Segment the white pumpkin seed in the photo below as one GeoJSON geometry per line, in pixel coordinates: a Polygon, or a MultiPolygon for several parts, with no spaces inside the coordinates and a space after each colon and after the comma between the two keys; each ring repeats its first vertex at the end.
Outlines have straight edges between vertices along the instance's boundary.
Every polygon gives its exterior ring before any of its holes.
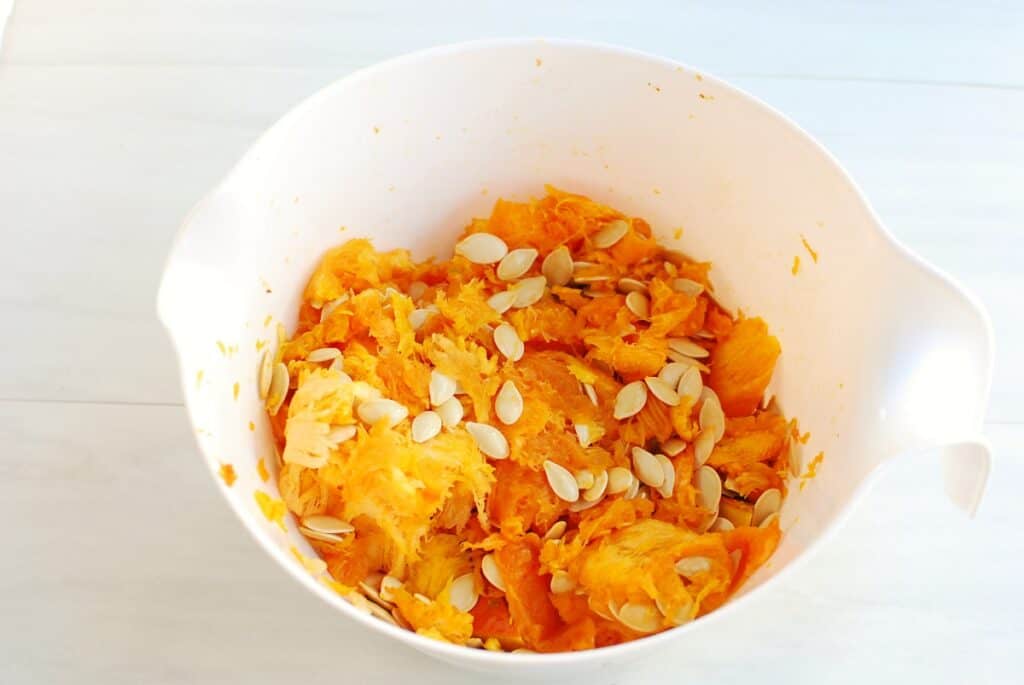
{"type": "Polygon", "coordinates": [[[258,390],[260,399],[266,399],[268,395],[272,380],[274,368],[274,358],[269,349],[264,351],[259,367],[258,374],[258,390]]]}
{"type": "Polygon", "coordinates": [[[694,359],[702,359],[709,356],[709,351],[703,347],[686,338],[670,338],[668,341],[669,348],[674,351],[687,357],[694,359]]]}
{"type": "Polygon", "coordinates": [[[706,290],[706,296],[728,316],[732,319],[735,319],[735,312],[729,307],[725,305],[718,295],[714,292],[713,288],[706,290]]]}
{"type": "Polygon", "coordinates": [[[498,236],[484,232],[469,235],[455,246],[455,253],[461,255],[471,262],[478,264],[492,264],[500,261],[508,252],[508,248],[505,242],[498,236]]]}
{"type": "Polygon", "coordinates": [[[712,532],[724,532],[735,529],[735,526],[729,519],[719,516],[711,525],[708,530],[712,532]]]}
{"type": "Polygon", "coordinates": [[[649,633],[656,631],[661,627],[661,616],[654,606],[645,603],[627,602],[620,607],[615,615],[619,622],[636,632],[649,633]]]}
{"type": "Polygon", "coordinates": [[[647,319],[650,314],[650,304],[648,299],[643,293],[635,292],[630,292],[626,295],[625,302],[627,309],[637,317],[641,319],[647,319]]]}
{"type": "Polygon", "coordinates": [[[503,314],[511,308],[517,299],[517,295],[515,291],[511,290],[505,290],[492,295],[486,302],[493,310],[499,314],[503,314]]]}
{"type": "Polygon", "coordinates": [[[590,446],[596,441],[599,434],[597,429],[595,429],[589,424],[576,423],[578,424],[574,424],[574,430],[581,446],[585,448],[590,446]]]}
{"type": "Polygon", "coordinates": [[[561,499],[567,502],[576,502],[579,498],[579,488],[573,475],[569,470],[550,460],[546,460],[543,465],[546,477],[549,485],[554,493],[561,499]]]}
{"type": "Polygon", "coordinates": [[[409,297],[414,301],[419,301],[423,296],[428,288],[428,285],[422,281],[415,281],[410,284],[408,291],[409,297]]]}
{"type": "Polygon", "coordinates": [[[673,362],[683,363],[697,368],[704,373],[708,373],[710,368],[697,360],[670,349],[667,352],[667,358],[673,362]]]}
{"type": "Polygon", "coordinates": [[[626,221],[619,219],[611,222],[593,236],[592,242],[596,248],[603,249],[610,248],[621,240],[629,232],[629,225],[626,221]]]}
{"type": "Polygon", "coordinates": [[[552,525],[545,534],[543,540],[556,540],[561,538],[567,530],[567,522],[563,520],[559,520],[552,525]]]}
{"type": "Polygon", "coordinates": [[[672,388],[676,388],[683,375],[690,367],[684,363],[674,362],[669,362],[658,372],[658,378],[672,388]]]}
{"type": "Polygon", "coordinates": [[[685,278],[677,278],[672,281],[672,289],[678,292],[686,294],[692,297],[697,297],[704,291],[704,287],[701,283],[685,278]]]}
{"type": "Polygon", "coordinates": [[[717,514],[721,498],[722,490],[722,482],[717,472],[711,466],[700,466],[695,475],[696,484],[699,495],[698,504],[708,511],[717,514]]]}
{"type": "Polygon", "coordinates": [[[712,340],[716,339],[716,335],[713,333],[705,329],[701,329],[701,330],[693,334],[693,337],[706,340],[712,340]]]}
{"type": "Polygon", "coordinates": [[[710,571],[711,567],[711,560],[703,556],[688,556],[680,559],[675,563],[674,568],[676,573],[689,579],[696,575],[710,571]]]}
{"type": "Polygon", "coordinates": [[[725,416],[720,404],[716,396],[710,396],[704,400],[699,413],[699,422],[702,432],[712,431],[716,444],[723,437],[725,429],[725,416]]]}
{"type": "Polygon", "coordinates": [[[695,367],[690,367],[682,374],[677,385],[677,394],[681,397],[686,397],[695,400],[699,398],[704,387],[701,375],[700,370],[695,367]]]}
{"type": "Polygon", "coordinates": [[[664,443],[661,447],[663,452],[670,457],[675,457],[684,451],[686,447],[686,443],[682,440],[678,438],[671,438],[664,443]]]}
{"type": "Polygon", "coordinates": [[[599,402],[596,390],[592,384],[588,383],[582,383],[582,386],[586,394],[594,406],[598,406],[599,402]]]}
{"type": "Polygon", "coordinates": [[[663,403],[669,406],[677,406],[680,402],[680,398],[672,386],[655,376],[647,376],[644,381],[647,387],[654,396],[663,403]]]}
{"type": "Polygon", "coordinates": [[[573,270],[574,274],[579,271],[591,268],[597,266],[597,264],[593,262],[585,261],[573,261],[573,270]]]}
{"type": "Polygon", "coordinates": [[[423,443],[431,439],[439,434],[442,427],[442,421],[441,417],[437,412],[428,410],[421,413],[414,418],[411,424],[411,437],[414,442],[419,443],[423,443]]]}
{"type": "Polygon", "coordinates": [[[339,535],[348,534],[355,531],[354,526],[350,523],[334,516],[320,514],[302,517],[301,521],[301,525],[310,530],[319,533],[339,535]]]}
{"type": "Polygon", "coordinates": [[[670,498],[673,496],[675,481],[675,468],[672,462],[664,455],[659,453],[655,455],[662,469],[664,476],[664,480],[661,486],[656,489],[663,498],[670,498]]]}
{"type": "Polygon", "coordinates": [[[542,264],[541,270],[549,285],[554,286],[561,286],[567,284],[572,277],[573,269],[573,262],[570,254],[568,250],[565,246],[560,246],[546,256],[542,264]]]}
{"type": "Polygon", "coordinates": [[[693,619],[693,601],[689,600],[673,612],[668,611],[668,607],[663,607],[661,603],[656,600],[656,603],[660,612],[675,626],[683,625],[693,619]]]}
{"type": "Polygon", "coordinates": [[[428,390],[431,405],[436,407],[450,399],[455,395],[456,389],[456,381],[452,378],[433,368],[431,372],[428,390]]]}
{"type": "Polygon", "coordinates": [[[342,543],[345,539],[343,535],[337,534],[320,533],[300,525],[299,528],[299,532],[303,534],[307,538],[323,542],[335,544],[342,543]]]}
{"type": "Polygon", "coordinates": [[[496,270],[496,274],[500,280],[511,281],[519,278],[529,271],[538,255],[538,250],[531,248],[520,248],[511,251],[501,260],[496,270]]]}
{"type": "Polygon", "coordinates": [[[328,432],[326,438],[336,446],[353,438],[357,433],[357,429],[355,425],[343,425],[332,427],[328,432]]]}
{"type": "Polygon", "coordinates": [[[449,603],[456,609],[462,612],[469,612],[476,604],[479,598],[479,594],[475,586],[475,581],[472,574],[468,573],[455,578],[452,582],[449,588],[449,603]]]}
{"type": "Polygon", "coordinates": [[[609,475],[607,471],[602,470],[598,475],[593,485],[586,489],[582,494],[583,499],[588,502],[593,502],[598,501],[604,497],[607,487],[609,479],[609,475]]]}
{"type": "Polygon", "coordinates": [[[402,581],[395,577],[390,575],[385,575],[381,580],[379,594],[380,598],[386,602],[392,603],[395,599],[394,595],[394,591],[403,586],[402,581]]]}
{"type": "Polygon", "coordinates": [[[344,294],[339,297],[329,302],[321,308],[320,317],[320,324],[327,320],[338,307],[349,299],[349,294],[344,294]]]}
{"type": "Polygon", "coordinates": [[[614,467],[608,470],[608,482],[606,492],[609,495],[613,495],[623,493],[627,491],[631,485],[634,479],[632,472],[626,468],[620,467],[614,467]]]}
{"type": "Polygon", "coordinates": [[[711,455],[715,444],[714,433],[710,431],[706,431],[700,433],[694,442],[694,457],[696,465],[703,466],[707,461],[711,455]]]}
{"type": "Polygon", "coordinates": [[[502,323],[495,328],[493,335],[493,340],[497,348],[501,354],[511,361],[515,362],[522,358],[525,350],[525,346],[523,342],[519,337],[514,327],[507,323],[502,323]]]}
{"type": "Polygon", "coordinates": [[[351,376],[344,372],[344,357],[336,357],[331,363],[328,368],[331,371],[337,372],[343,382],[352,382],[351,376]]]}
{"type": "Polygon", "coordinates": [[[787,442],[788,462],[788,466],[790,474],[795,477],[799,476],[802,470],[802,451],[800,443],[797,439],[790,437],[787,442]]]}
{"type": "Polygon", "coordinates": [[[509,380],[503,384],[496,397],[494,406],[496,415],[501,422],[506,425],[511,425],[516,423],[522,415],[524,406],[523,398],[513,381],[509,380]]]}
{"type": "Polygon", "coordinates": [[[630,485],[624,495],[624,499],[631,500],[636,498],[639,493],[640,487],[641,485],[639,479],[632,473],[632,477],[630,485]]]}
{"type": "Polygon", "coordinates": [[[544,296],[547,286],[547,282],[545,276],[537,276],[524,279],[515,284],[511,289],[515,294],[514,308],[523,308],[528,307],[538,302],[544,296]]]}
{"type": "Polygon", "coordinates": [[[484,555],[481,562],[481,570],[485,579],[492,585],[503,592],[505,592],[506,588],[499,569],[493,554],[484,555]]]}
{"type": "Polygon", "coordinates": [[[619,291],[623,293],[637,292],[645,295],[648,291],[648,286],[643,282],[637,279],[627,277],[619,279],[617,286],[619,291]]]}
{"type": "Polygon", "coordinates": [[[307,355],[306,360],[312,363],[319,363],[331,361],[341,356],[341,352],[337,348],[331,347],[326,347],[322,348],[318,348],[313,350],[307,355]]]}
{"type": "Polygon", "coordinates": [[[565,571],[557,570],[552,575],[550,583],[550,589],[553,594],[562,594],[570,592],[575,589],[576,584],[570,574],[565,571]]]}
{"type": "Polygon", "coordinates": [[[272,378],[266,399],[266,407],[269,414],[275,416],[283,404],[289,389],[290,379],[287,366],[282,362],[278,362],[273,369],[272,378]]]}
{"type": "Polygon", "coordinates": [[[777,488],[772,488],[764,491],[754,503],[751,521],[751,526],[758,526],[771,515],[779,512],[782,501],[782,494],[777,488]]]}
{"type": "Polygon", "coordinates": [[[575,502],[570,503],[567,508],[568,508],[570,512],[577,513],[594,507],[600,503],[604,498],[592,501],[588,501],[581,498],[575,502]]]}
{"type": "Polygon", "coordinates": [[[412,311],[409,316],[409,321],[410,325],[414,331],[419,330],[433,315],[437,313],[436,307],[429,307],[427,308],[419,308],[412,311]]]}
{"type": "Polygon", "coordinates": [[[769,527],[774,523],[779,520],[780,514],[777,512],[769,515],[762,520],[758,525],[759,528],[765,528],[769,527]]]}
{"type": "Polygon", "coordinates": [[[665,475],[661,465],[657,458],[651,453],[640,447],[632,447],[633,471],[641,482],[655,488],[660,487],[663,483],[665,479],[665,475]]]}
{"type": "Polygon", "coordinates": [[[509,445],[504,435],[496,428],[488,424],[473,422],[465,422],[466,429],[475,440],[481,452],[494,459],[506,459],[509,455],[509,445]]]}
{"type": "Polygon", "coordinates": [[[445,428],[452,428],[458,424],[462,419],[464,414],[464,409],[461,403],[456,397],[452,397],[437,407],[436,412],[440,417],[442,424],[445,428]]]}
{"type": "Polygon", "coordinates": [[[389,399],[374,399],[362,402],[357,407],[356,412],[360,419],[367,424],[374,425],[382,421],[386,421],[388,426],[393,426],[399,423],[408,416],[408,409],[396,401],[389,399]]]}
{"type": "Polygon", "coordinates": [[[583,491],[593,486],[596,481],[594,473],[588,469],[584,469],[576,473],[574,477],[577,483],[579,490],[583,491]]]}
{"type": "Polygon", "coordinates": [[[647,400],[647,390],[643,381],[634,381],[622,387],[616,397],[613,413],[615,419],[620,420],[634,416],[642,410],[647,400]]]}

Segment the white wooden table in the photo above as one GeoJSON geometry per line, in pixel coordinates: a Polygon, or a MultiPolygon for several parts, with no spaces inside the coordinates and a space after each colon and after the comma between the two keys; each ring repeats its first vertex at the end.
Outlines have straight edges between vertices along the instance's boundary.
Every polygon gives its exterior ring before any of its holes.
{"type": "Polygon", "coordinates": [[[1020,3],[912,3],[899,7],[809,2],[687,7],[675,2],[449,2],[430,10],[421,2],[344,3],[325,0],[100,0],[16,0],[0,59],[0,309],[4,342],[0,359],[0,506],[6,532],[0,559],[0,683],[470,683],[478,680],[357,631],[291,581],[251,542],[222,502],[197,454],[181,405],[170,349],[153,314],[155,285],[172,236],[185,212],[265,127],[304,96],[360,66],[428,45],[495,35],[557,35],[619,43],[673,57],[730,80],[786,112],[829,147],[860,182],[897,237],[966,284],[986,303],[994,321],[999,351],[987,432],[995,445],[995,469],[976,521],[966,521],[944,501],[933,464],[907,463],[897,468],[823,552],[753,606],[750,613],[698,638],[703,658],[668,655],[614,681],[621,683],[1020,683],[1019,653],[1024,646],[1024,507],[1020,506],[1024,467],[1024,314],[1024,10],[1020,3]]]}

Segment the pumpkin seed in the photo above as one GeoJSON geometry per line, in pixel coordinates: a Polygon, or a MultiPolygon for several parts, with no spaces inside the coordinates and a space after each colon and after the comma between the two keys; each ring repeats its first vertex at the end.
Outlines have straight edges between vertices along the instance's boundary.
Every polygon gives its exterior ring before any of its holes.
{"type": "Polygon", "coordinates": [[[464,257],[472,263],[485,265],[499,262],[508,252],[508,248],[505,242],[498,236],[485,232],[481,232],[470,235],[455,245],[455,253],[464,257]]]}
{"type": "Polygon", "coordinates": [[[344,357],[336,357],[328,367],[330,371],[337,372],[343,382],[352,382],[351,376],[344,372],[344,357]]]}
{"type": "Polygon", "coordinates": [[[482,648],[484,643],[483,640],[477,637],[470,637],[465,641],[465,646],[471,648],[478,649],[482,648]]]}
{"type": "Polygon", "coordinates": [[[623,497],[627,500],[632,500],[638,496],[641,483],[634,473],[629,486],[623,497]]]}
{"type": "Polygon", "coordinates": [[[547,284],[545,276],[537,276],[524,279],[515,284],[511,289],[515,294],[514,308],[523,308],[528,307],[538,302],[543,296],[546,290],[547,284]]]}
{"type": "Polygon", "coordinates": [[[712,340],[716,339],[716,335],[713,333],[705,329],[702,329],[693,334],[693,337],[706,340],[712,340]]]}
{"type": "Polygon", "coordinates": [[[673,612],[666,611],[667,607],[663,608],[661,604],[656,602],[661,613],[675,626],[683,625],[693,619],[693,600],[687,599],[687,601],[673,612]]]}
{"type": "Polygon", "coordinates": [[[582,383],[582,386],[586,394],[594,406],[598,406],[599,403],[595,388],[592,384],[588,383],[582,383]]]}
{"type": "Polygon", "coordinates": [[[647,400],[647,390],[643,381],[634,381],[621,388],[616,397],[613,413],[615,419],[620,420],[634,416],[642,410],[647,400]]]}
{"type": "Polygon", "coordinates": [[[705,431],[700,433],[694,442],[694,457],[696,465],[703,466],[709,458],[713,450],[715,444],[714,433],[710,431],[705,431]]]}
{"type": "Polygon", "coordinates": [[[684,451],[686,447],[686,443],[682,440],[678,438],[671,438],[664,443],[661,447],[662,451],[669,457],[675,457],[684,451]]]}
{"type": "Polygon", "coordinates": [[[436,307],[429,307],[427,308],[419,308],[412,311],[409,316],[409,321],[410,325],[414,331],[419,330],[433,315],[437,313],[436,307]]]}
{"type": "Polygon", "coordinates": [[[409,297],[414,301],[420,300],[426,292],[428,285],[422,281],[415,281],[410,284],[408,291],[409,297]]]}
{"type": "Polygon", "coordinates": [[[661,465],[657,458],[651,453],[640,447],[633,447],[632,451],[633,471],[641,482],[655,488],[659,487],[664,483],[665,475],[661,465]]]}
{"type": "Polygon", "coordinates": [[[495,404],[495,412],[499,420],[506,425],[511,425],[516,423],[522,415],[524,406],[523,402],[523,398],[513,381],[509,380],[503,384],[496,397],[495,404]]]}
{"type": "Polygon", "coordinates": [[[349,299],[349,294],[344,294],[333,300],[332,300],[322,307],[320,314],[320,324],[327,320],[338,307],[349,299]]]}
{"type": "Polygon", "coordinates": [[[650,304],[648,298],[643,294],[639,292],[629,292],[625,299],[626,307],[637,317],[641,319],[647,319],[650,314],[650,304]]]}
{"type": "Polygon", "coordinates": [[[541,270],[549,285],[554,286],[561,286],[567,284],[571,279],[573,271],[573,262],[570,254],[568,250],[565,246],[560,246],[546,256],[542,264],[541,270]]]}
{"type": "Polygon", "coordinates": [[[779,520],[780,514],[777,512],[769,515],[762,520],[758,526],[760,528],[767,528],[779,520]]]}
{"type": "Polygon", "coordinates": [[[711,567],[711,560],[703,556],[688,556],[680,559],[675,563],[674,568],[676,573],[689,579],[696,575],[710,571],[711,567]]]}
{"type": "Polygon", "coordinates": [[[712,532],[726,532],[735,528],[734,524],[729,519],[719,516],[711,525],[708,530],[712,532]]]}
{"type": "Polygon", "coordinates": [[[606,492],[609,495],[619,494],[627,491],[631,485],[634,478],[632,472],[625,468],[621,467],[614,467],[608,470],[608,482],[606,492]]]}
{"type": "Polygon", "coordinates": [[[777,514],[780,509],[782,501],[782,494],[777,488],[772,488],[764,491],[757,499],[754,504],[751,525],[758,526],[766,519],[773,514],[777,514]]]}
{"type": "Polygon", "coordinates": [[[513,290],[505,290],[492,295],[486,302],[493,310],[499,314],[503,314],[509,310],[516,301],[517,295],[513,290]]]}
{"type": "Polygon", "coordinates": [[[344,536],[337,534],[328,534],[315,531],[300,525],[299,530],[304,536],[310,539],[328,543],[336,544],[344,542],[344,536]]]}
{"type": "Polygon", "coordinates": [[[701,283],[685,278],[677,278],[672,281],[672,289],[678,292],[686,294],[692,297],[697,297],[704,291],[704,287],[701,283]]]}
{"type": "Polygon", "coordinates": [[[570,574],[565,571],[557,570],[552,575],[550,583],[550,589],[553,594],[562,594],[570,592],[575,589],[576,584],[570,574]]]}
{"type": "Polygon", "coordinates": [[[403,586],[402,581],[395,577],[390,575],[385,575],[380,582],[379,597],[387,602],[394,602],[394,591],[403,586]]]}
{"type": "Polygon", "coordinates": [[[654,396],[663,403],[669,406],[677,406],[680,402],[680,398],[672,386],[657,377],[649,376],[643,379],[647,387],[654,396]]]}
{"type": "Polygon", "coordinates": [[[440,417],[442,424],[445,428],[451,428],[457,425],[463,419],[464,411],[462,404],[456,397],[452,397],[437,407],[436,412],[440,417]]]}
{"type": "Polygon", "coordinates": [[[706,432],[710,431],[714,435],[714,439],[716,443],[723,437],[725,429],[725,416],[716,396],[710,396],[704,400],[699,413],[699,422],[702,432],[706,432]]]}
{"type": "Polygon", "coordinates": [[[356,412],[360,419],[367,424],[374,425],[382,421],[386,421],[388,426],[393,426],[405,419],[408,415],[408,409],[396,401],[389,399],[373,399],[359,403],[356,412]]]}
{"type": "Polygon", "coordinates": [[[525,346],[523,342],[519,337],[515,329],[509,323],[502,323],[496,327],[493,334],[493,338],[495,345],[501,354],[511,361],[515,362],[522,358],[525,350],[525,346]]]}
{"type": "Polygon", "coordinates": [[[687,357],[695,359],[702,359],[709,356],[709,351],[703,347],[686,338],[668,338],[668,344],[670,349],[687,357]]]}
{"type": "Polygon", "coordinates": [[[611,222],[593,236],[592,242],[596,248],[603,249],[610,248],[621,240],[629,232],[629,224],[623,220],[619,219],[611,222]]]}
{"type": "Polygon", "coordinates": [[[343,425],[341,426],[335,426],[330,429],[327,434],[327,439],[336,446],[355,437],[357,430],[356,425],[343,425]]]}
{"type": "Polygon", "coordinates": [[[452,581],[449,590],[449,602],[451,606],[462,612],[469,612],[476,604],[479,598],[479,594],[476,589],[474,578],[472,574],[467,573],[456,578],[452,581]]]}
{"type": "Polygon", "coordinates": [[[268,395],[272,380],[274,368],[274,358],[269,349],[264,351],[259,367],[258,374],[258,390],[260,399],[266,399],[268,395]]]}
{"type": "Polygon", "coordinates": [[[670,362],[661,369],[658,374],[658,378],[671,388],[676,388],[685,372],[690,368],[687,364],[676,362],[670,362]]]}
{"type": "Polygon", "coordinates": [[[450,399],[455,395],[456,387],[456,381],[452,378],[433,368],[431,372],[428,390],[431,405],[436,407],[450,399]]]}
{"type": "Polygon", "coordinates": [[[567,528],[567,523],[563,520],[559,520],[552,525],[545,534],[543,540],[556,540],[561,538],[564,534],[567,528]]]}
{"type": "Polygon", "coordinates": [[[441,417],[437,412],[428,410],[421,413],[414,418],[411,424],[411,437],[414,442],[419,443],[423,443],[431,439],[439,434],[442,427],[442,421],[441,417]]]}
{"type": "Polygon", "coordinates": [[[530,270],[538,255],[538,250],[531,248],[521,248],[510,251],[502,258],[496,270],[496,274],[500,280],[511,281],[521,277],[530,270]]]}
{"type": "Polygon", "coordinates": [[[670,349],[666,353],[667,358],[674,362],[683,363],[697,368],[704,373],[708,373],[710,368],[697,360],[670,349]]]}
{"type": "Polygon", "coordinates": [[[802,463],[801,446],[796,438],[790,437],[787,442],[788,466],[790,474],[795,477],[799,476],[802,470],[802,463]]]}
{"type": "Polygon", "coordinates": [[[722,493],[722,482],[717,472],[711,466],[700,466],[695,475],[697,489],[700,497],[698,503],[703,508],[717,515],[722,493]]]}
{"type": "Polygon", "coordinates": [[[577,513],[591,508],[603,501],[603,498],[592,501],[588,501],[581,498],[575,502],[570,503],[568,506],[569,512],[577,513]]]}
{"type": "Polygon", "coordinates": [[[603,470],[597,476],[594,484],[582,493],[583,499],[588,502],[596,502],[603,498],[606,492],[609,479],[609,475],[607,471],[603,470]]]}
{"type": "Polygon", "coordinates": [[[704,387],[700,371],[695,367],[690,367],[683,373],[678,382],[676,392],[681,397],[687,397],[694,401],[699,398],[704,387]]]}
{"type": "Polygon", "coordinates": [[[290,379],[287,366],[283,362],[279,362],[273,367],[272,379],[268,389],[268,393],[266,399],[266,406],[268,413],[272,416],[276,415],[283,404],[289,389],[290,379]]]}
{"type": "Polygon", "coordinates": [[[573,426],[579,443],[584,448],[589,447],[593,441],[593,437],[590,425],[578,423],[573,426]]]}
{"type": "Polygon", "coordinates": [[[661,625],[661,616],[654,606],[645,603],[627,602],[620,607],[614,614],[620,623],[637,632],[644,633],[650,633],[656,631],[661,625]]]}
{"type": "Polygon", "coordinates": [[[473,422],[466,422],[466,428],[476,442],[481,452],[494,459],[506,459],[509,455],[509,445],[504,435],[496,428],[488,424],[473,422]]]}
{"type": "Polygon", "coordinates": [[[713,289],[708,289],[705,291],[708,298],[720,309],[728,316],[732,319],[735,319],[735,313],[728,307],[724,303],[714,291],[713,289]]]}
{"type": "Polygon", "coordinates": [[[636,292],[642,294],[647,294],[648,290],[648,286],[642,281],[632,278],[620,278],[617,285],[619,292],[625,293],[636,292]]]}
{"type": "Polygon", "coordinates": [[[546,460],[543,465],[546,477],[549,485],[554,493],[561,499],[567,502],[576,502],[579,498],[580,492],[575,478],[569,470],[550,460],[546,460]]]}
{"type": "Polygon", "coordinates": [[[673,463],[664,455],[659,453],[655,455],[662,469],[664,476],[664,480],[661,486],[656,489],[663,498],[671,498],[673,494],[675,482],[675,468],[673,463]]]}
{"type": "Polygon", "coordinates": [[[582,491],[592,487],[596,481],[596,478],[593,472],[588,469],[583,469],[575,474],[574,477],[577,483],[578,488],[582,491]]]}
{"type": "Polygon", "coordinates": [[[331,347],[325,347],[323,348],[318,348],[313,350],[307,355],[306,360],[312,363],[319,363],[331,361],[340,357],[341,357],[341,353],[337,348],[331,347]]]}
{"type": "Polygon", "coordinates": [[[355,530],[354,526],[348,522],[333,516],[320,514],[322,515],[312,515],[304,517],[300,520],[302,526],[314,532],[337,535],[353,533],[355,530]]]}
{"type": "Polygon", "coordinates": [[[506,590],[502,577],[493,553],[483,556],[481,563],[481,571],[485,579],[492,585],[503,592],[506,590]]]}

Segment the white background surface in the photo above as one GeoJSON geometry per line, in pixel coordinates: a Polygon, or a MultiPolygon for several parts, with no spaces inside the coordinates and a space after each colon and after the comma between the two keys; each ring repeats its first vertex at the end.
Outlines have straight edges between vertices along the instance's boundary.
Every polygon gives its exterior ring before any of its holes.
{"type": "Polygon", "coordinates": [[[1020,683],[1019,654],[1024,645],[1024,542],[1020,486],[1024,479],[1024,314],[1024,6],[1020,3],[783,3],[697,7],[668,2],[490,3],[365,3],[276,1],[18,0],[0,56],[0,310],[4,336],[0,364],[0,513],[6,526],[0,561],[0,683],[470,683],[478,680],[357,631],[290,581],[251,541],[223,504],[199,459],[181,405],[171,353],[153,313],[156,280],[176,227],[188,209],[264,128],[303,97],[359,67],[414,49],[451,41],[499,35],[549,35],[615,42],[672,57],[727,79],[784,111],[831,149],[857,179],[898,238],[960,280],[986,303],[994,321],[998,353],[988,430],[996,452],[992,480],[976,520],[967,522],[944,501],[935,466],[926,459],[898,465],[827,548],[741,615],[697,635],[686,650],[592,683],[1020,683]]]}

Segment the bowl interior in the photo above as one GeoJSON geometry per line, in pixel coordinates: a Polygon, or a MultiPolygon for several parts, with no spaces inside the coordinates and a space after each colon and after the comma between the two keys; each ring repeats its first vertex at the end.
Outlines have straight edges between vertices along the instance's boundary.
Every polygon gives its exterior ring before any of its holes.
{"type": "Polygon", "coordinates": [[[262,138],[226,180],[191,215],[169,262],[159,306],[179,350],[187,404],[212,471],[225,461],[234,465],[239,481],[224,492],[264,544],[283,562],[298,569],[287,548],[313,554],[290,521],[285,534],[265,520],[253,499],[254,489],[277,495],[274,481],[263,483],[256,472],[258,458],[273,468],[273,448],[254,382],[261,343],[274,343],[276,322],[292,330],[301,289],[323,250],[351,237],[370,236],[379,248],[411,247],[418,256],[449,254],[455,237],[470,217],[487,215],[497,197],[524,199],[542,194],[545,183],[582,193],[648,219],[664,243],[714,263],[712,278],[725,303],[766,319],[784,349],[772,388],[782,406],[812,436],[803,449],[805,460],[824,450],[827,462],[804,490],[792,484],[781,521],[786,534],[774,560],[746,585],[746,593],[775,575],[827,529],[881,456],[885,427],[878,419],[885,350],[862,332],[877,329],[887,283],[884,274],[901,260],[848,180],[815,143],[768,108],[712,78],[668,62],[616,49],[540,41],[459,46],[394,61],[345,79],[304,103],[262,138]],[[865,264],[873,264],[876,277],[865,277],[865,264]]]}

